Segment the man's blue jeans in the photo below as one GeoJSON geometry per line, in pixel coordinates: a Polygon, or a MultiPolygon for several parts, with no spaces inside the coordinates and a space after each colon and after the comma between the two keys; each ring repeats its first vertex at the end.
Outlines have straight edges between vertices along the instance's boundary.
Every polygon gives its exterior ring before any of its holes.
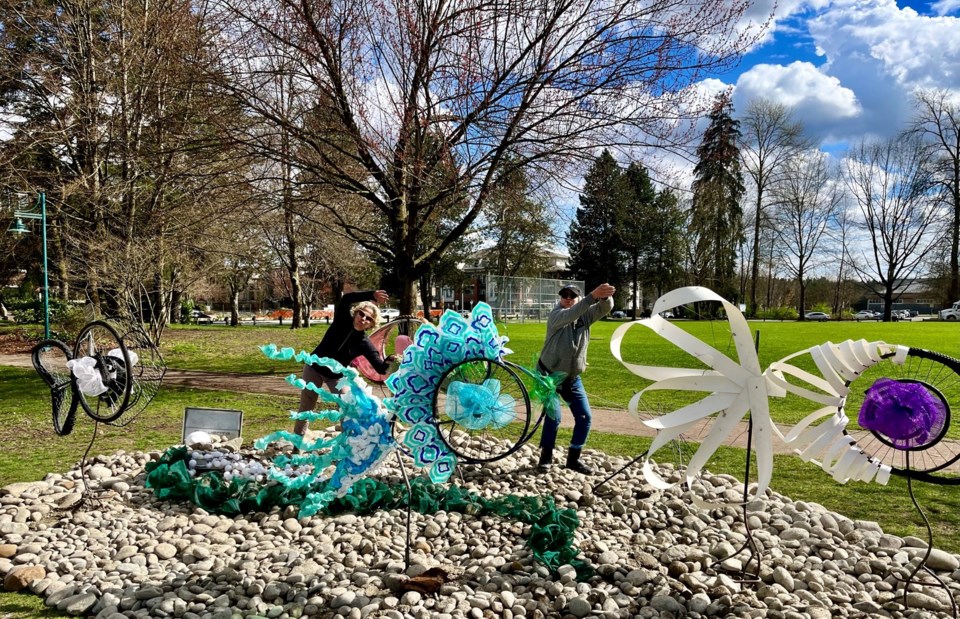
{"type": "MultiPolygon", "coordinates": [[[[591,426],[592,415],[589,403],[580,376],[570,379],[565,379],[556,391],[569,406],[575,422],[571,443],[570,447],[579,449],[585,445],[591,426]]],[[[555,420],[548,415],[544,418],[540,444],[541,448],[545,450],[552,450],[555,445],[557,433],[560,423],[560,413],[558,409],[555,420]]]]}

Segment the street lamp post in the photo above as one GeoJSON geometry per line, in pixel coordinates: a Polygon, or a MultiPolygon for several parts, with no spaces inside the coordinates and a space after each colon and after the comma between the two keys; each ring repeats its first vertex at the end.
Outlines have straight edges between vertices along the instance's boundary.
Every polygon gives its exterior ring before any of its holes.
{"type": "Polygon", "coordinates": [[[37,219],[41,221],[42,235],[43,269],[44,333],[46,339],[50,339],[49,285],[48,274],[47,241],[47,235],[45,193],[40,191],[37,205],[39,212],[35,210],[14,211],[15,220],[8,231],[14,234],[27,234],[31,231],[24,223],[24,219],[37,219]]]}

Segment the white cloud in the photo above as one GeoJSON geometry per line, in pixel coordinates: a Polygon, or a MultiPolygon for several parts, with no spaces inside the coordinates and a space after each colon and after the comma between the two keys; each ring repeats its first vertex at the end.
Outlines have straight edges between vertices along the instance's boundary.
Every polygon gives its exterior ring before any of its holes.
{"type": "Polygon", "coordinates": [[[960,12],[960,0],[941,0],[931,5],[931,9],[938,15],[946,15],[952,13],[960,12]]]}
{"type": "Polygon", "coordinates": [[[810,130],[820,134],[829,134],[838,126],[858,117],[862,111],[858,98],[852,90],[842,85],[839,79],[825,74],[808,62],[797,61],[786,66],[766,64],[757,65],[741,75],[737,82],[734,94],[735,109],[744,110],[748,101],[758,98],[766,98],[794,109],[796,115],[810,130]]]}
{"type": "Polygon", "coordinates": [[[937,85],[952,88],[960,87],[960,74],[955,70],[960,62],[960,19],[946,16],[925,16],[908,7],[900,9],[893,0],[864,0],[845,5],[836,5],[809,22],[809,29],[817,45],[828,57],[828,72],[839,75],[857,67],[874,66],[882,76],[888,76],[901,86],[908,87],[937,85]]]}
{"type": "Polygon", "coordinates": [[[805,3],[794,2],[777,10],[776,42],[758,50],[757,55],[766,55],[769,63],[757,65],[739,75],[733,101],[739,111],[751,98],[762,96],[793,107],[798,118],[826,142],[843,143],[867,137],[889,137],[903,128],[912,115],[912,92],[918,88],[941,88],[960,92],[960,20],[944,14],[960,9],[960,0],[941,0],[930,8],[939,15],[922,15],[910,7],[899,8],[894,0],[810,0],[805,3]],[[824,60],[821,66],[799,61],[788,64],[772,64],[791,52],[791,44],[811,45],[824,60]]]}

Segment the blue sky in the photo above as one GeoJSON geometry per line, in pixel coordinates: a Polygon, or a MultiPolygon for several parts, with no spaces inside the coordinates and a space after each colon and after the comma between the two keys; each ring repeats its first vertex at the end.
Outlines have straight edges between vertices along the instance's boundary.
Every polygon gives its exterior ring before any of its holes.
{"type": "MultiPolygon", "coordinates": [[[[733,86],[735,109],[743,110],[750,99],[761,95],[793,107],[795,114],[829,151],[864,137],[887,137],[902,129],[912,116],[911,93],[918,88],[942,88],[960,94],[960,0],[942,0],[936,2],[893,0],[781,0],[777,5],[775,21],[762,43],[745,56],[737,69],[703,83],[707,90],[733,86]]],[[[757,0],[749,12],[754,18],[767,14],[773,4],[771,0],[757,0]]]]}
{"type": "MultiPolygon", "coordinates": [[[[775,17],[769,30],[734,70],[711,77],[699,84],[700,93],[709,96],[732,87],[735,112],[743,112],[752,98],[765,97],[789,106],[824,150],[838,156],[858,140],[891,137],[906,127],[912,116],[912,93],[919,88],[938,88],[953,92],[960,102],[960,0],[921,1],[916,0],[754,0],[743,21],[763,22],[776,5],[775,17]]],[[[693,160],[657,149],[643,149],[638,153],[626,153],[622,157],[640,160],[651,169],[654,178],[683,192],[690,188],[693,160]]],[[[578,205],[578,180],[558,190],[559,216],[556,227],[561,244],[578,205]]],[[[702,117],[690,148],[695,148],[707,121],[702,117]]]]}

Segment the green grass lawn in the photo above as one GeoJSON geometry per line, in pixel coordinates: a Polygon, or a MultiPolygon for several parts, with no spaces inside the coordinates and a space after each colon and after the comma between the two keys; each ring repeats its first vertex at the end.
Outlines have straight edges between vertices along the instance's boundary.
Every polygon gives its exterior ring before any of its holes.
{"type": "MultiPolygon", "coordinates": [[[[285,374],[291,371],[290,363],[266,360],[260,353],[256,345],[269,343],[311,351],[325,332],[326,325],[297,330],[276,326],[241,327],[207,326],[174,327],[167,332],[161,349],[170,368],[258,374],[285,374]]],[[[960,358],[960,329],[956,324],[941,322],[841,322],[809,323],[752,321],[750,326],[759,341],[759,358],[762,368],[793,353],[824,343],[863,339],[932,350],[960,358]]],[[[635,393],[650,383],[633,375],[614,359],[609,350],[610,337],[620,321],[602,321],[593,326],[589,364],[584,381],[593,406],[624,410],[635,393]]],[[[629,330],[622,347],[625,361],[644,365],[701,368],[707,367],[646,328],[638,325],[629,330]]],[[[545,327],[544,323],[500,324],[500,332],[510,338],[508,345],[513,352],[508,360],[531,368],[543,342],[545,327]]],[[[675,323],[721,353],[736,360],[737,356],[726,321],[680,322],[675,323]]],[[[786,398],[770,398],[771,414],[778,423],[795,424],[816,408],[811,402],[789,394],[786,398]]],[[[659,415],[702,397],[702,393],[648,392],[641,404],[646,410],[659,415]]],[[[879,376],[888,375],[894,369],[890,363],[882,363],[858,380],[848,400],[847,411],[855,415],[867,387],[879,376]]],[[[960,402],[960,383],[944,386],[947,400],[960,402]]],[[[816,370],[808,354],[792,362],[803,369],[816,370]]],[[[950,429],[949,437],[960,440],[960,424],[950,429]]]]}
{"type": "MultiPolygon", "coordinates": [[[[73,435],[59,438],[53,433],[47,389],[33,371],[0,366],[0,433],[6,445],[0,453],[0,485],[42,478],[46,472],[62,472],[80,459],[93,431],[93,423],[80,412],[73,435]]],[[[187,406],[234,408],[244,411],[244,435],[249,441],[290,424],[286,411],[296,405],[296,394],[292,389],[290,396],[261,396],[218,391],[201,391],[166,386],[141,417],[125,428],[102,427],[92,453],[111,453],[117,450],[161,450],[180,440],[183,410],[187,406]]],[[[223,372],[287,374],[296,366],[264,359],[256,346],[269,343],[311,351],[326,330],[325,324],[294,331],[285,326],[203,326],[175,326],[167,330],[161,350],[170,368],[223,372]]],[[[858,483],[838,484],[816,466],[787,455],[777,455],[772,489],[796,500],[819,503],[850,518],[878,520],[888,533],[924,536],[921,520],[911,505],[904,480],[894,478],[888,486],[858,483]]],[[[960,358],[960,326],[948,323],[838,323],[750,322],[751,329],[760,333],[759,358],[762,367],[793,353],[824,342],[865,338],[933,350],[960,358]]],[[[584,380],[594,406],[624,409],[633,394],[648,383],[626,371],[609,353],[609,338],[620,322],[604,321],[593,326],[589,366],[584,380]]],[[[956,488],[915,483],[914,488],[935,529],[935,544],[947,550],[960,553],[960,491],[956,488]]],[[[691,358],[645,328],[636,325],[629,333],[622,348],[626,360],[634,363],[698,368],[691,358]]],[[[511,361],[529,367],[542,344],[545,326],[541,323],[501,325],[501,333],[510,337],[511,361]]],[[[726,321],[676,323],[729,357],[736,358],[726,321]]],[[[644,451],[649,440],[594,432],[587,446],[613,455],[634,456],[644,451]]],[[[60,617],[43,609],[38,597],[0,593],[0,617],[60,617]]],[[[722,447],[709,465],[711,470],[743,477],[745,450],[722,447]]],[[[812,410],[811,403],[794,398],[773,402],[773,418],[782,423],[794,422],[812,410]]],[[[561,431],[560,445],[569,440],[569,431],[561,431]]],[[[955,428],[950,435],[960,436],[955,428]]]]}

